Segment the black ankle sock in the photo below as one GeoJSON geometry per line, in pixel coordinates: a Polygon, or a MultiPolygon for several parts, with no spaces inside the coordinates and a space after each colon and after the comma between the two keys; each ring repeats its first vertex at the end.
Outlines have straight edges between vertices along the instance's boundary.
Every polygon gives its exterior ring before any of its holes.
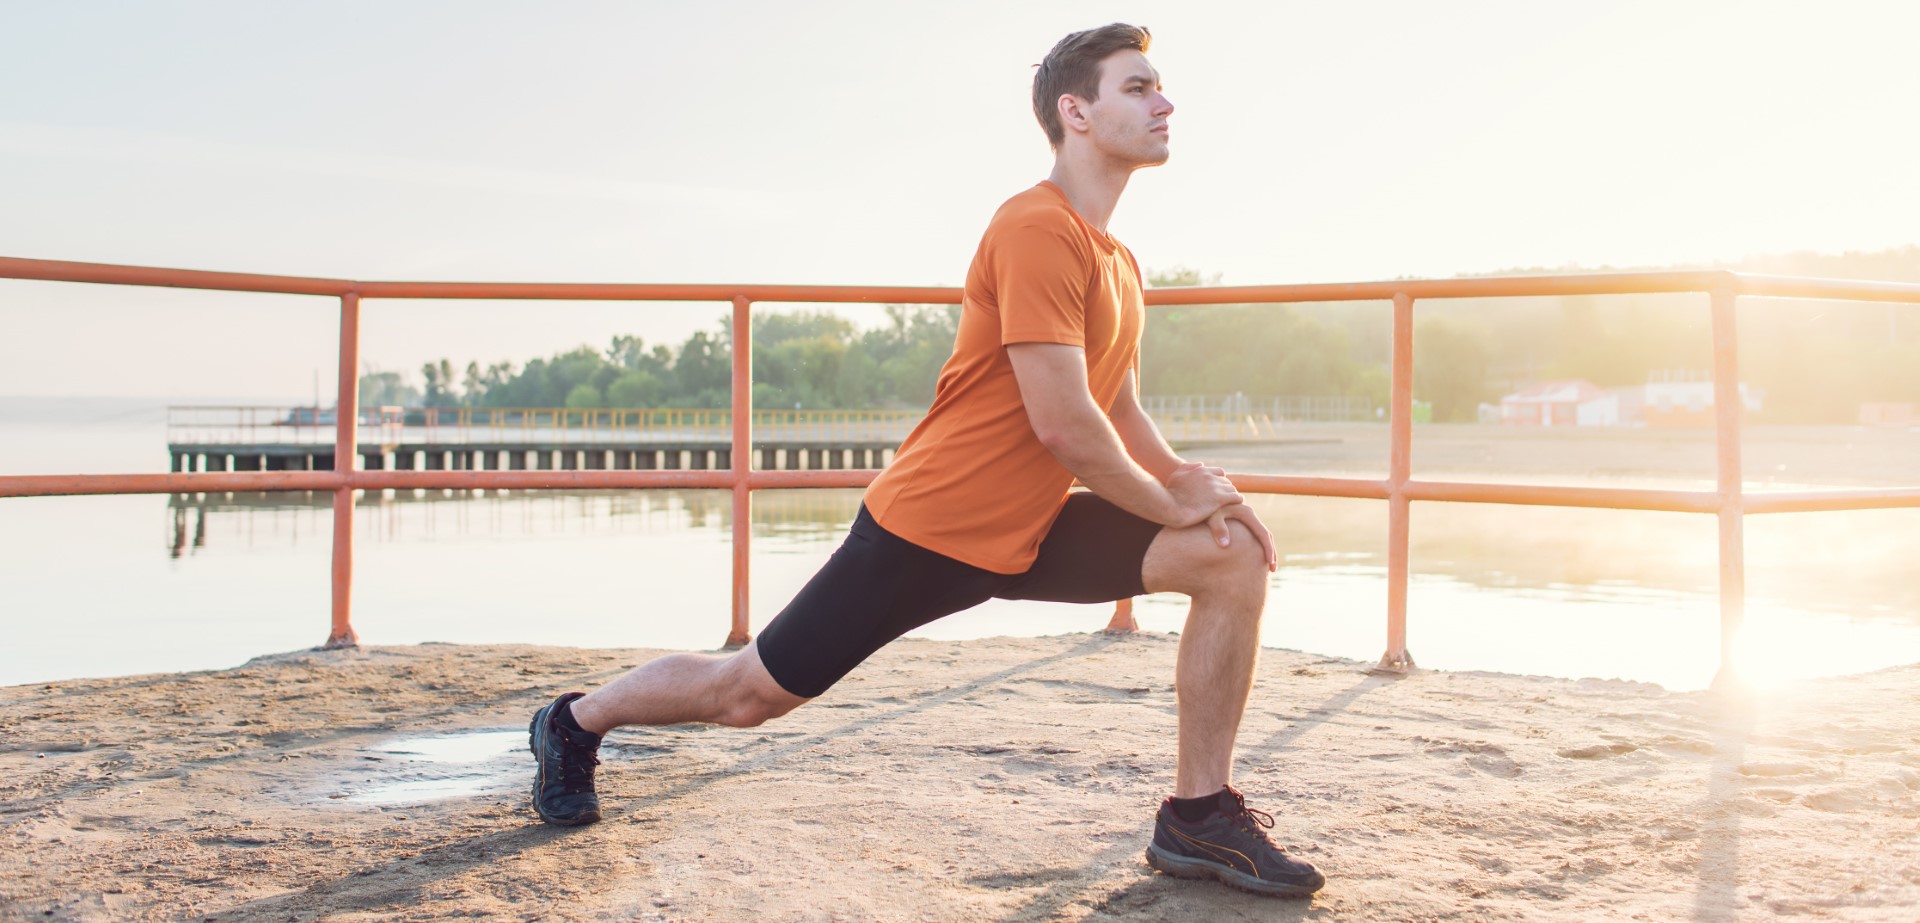
{"type": "Polygon", "coordinates": [[[571,700],[562,704],[556,709],[554,720],[559,727],[568,732],[570,737],[592,739],[597,741],[599,735],[592,734],[579,725],[572,713],[571,700]]]}
{"type": "Polygon", "coordinates": [[[1181,820],[1190,823],[1204,820],[1219,811],[1219,794],[1214,794],[1192,798],[1169,798],[1175,815],[1181,820]]]}

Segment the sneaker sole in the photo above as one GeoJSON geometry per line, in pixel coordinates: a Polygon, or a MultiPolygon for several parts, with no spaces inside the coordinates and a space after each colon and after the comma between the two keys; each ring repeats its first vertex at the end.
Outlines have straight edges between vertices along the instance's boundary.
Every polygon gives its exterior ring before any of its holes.
{"type": "Polygon", "coordinates": [[[1267,881],[1238,871],[1212,861],[1181,856],[1163,850],[1156,844],[1150,844],[1146,854],[1146,860],[1150,866],[1163,873],[1183,879],[1195,879],[1212,878],[1234,888],[1258,895],[1280,897],[1310,897],[1324,886],[1324,877],[1313,885],[1291,885],[1267,881]]]}
{"type": "MultiPolygon", "coordinates": [[[[532,790],[532,801],[538,815],[544,821],[550,824],[561,826],[583,826],[597,822],[602,819],[600,812],[596,810],[586,812],[569,818],[550,815],[541,808],[539,796],[542,781],[537,770],[532,790]]],[[[548,713],[548,709],[543,708],[531,719],[529,727],[529,747],[536,760],[536,768],[540,759],[540,734],[539,729],[542,718],[548,713]]]]}

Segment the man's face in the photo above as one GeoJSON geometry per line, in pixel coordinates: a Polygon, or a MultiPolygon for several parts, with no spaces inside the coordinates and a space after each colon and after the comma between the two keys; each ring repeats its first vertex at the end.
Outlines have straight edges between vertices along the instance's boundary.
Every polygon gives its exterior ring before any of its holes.
{"type": "Polygon", "coordinates": [[[1168,119],[1174,107],[1162,93],[1159,74],[1148,62],[1144,54],[1134,49],[1122,49],[1102,61],[1098,98],[1084,109],[1091,124],[1090,138],[1097,148],[1111,158],[1135,167],[1163,164],[1169,157],[1168,119]]]}

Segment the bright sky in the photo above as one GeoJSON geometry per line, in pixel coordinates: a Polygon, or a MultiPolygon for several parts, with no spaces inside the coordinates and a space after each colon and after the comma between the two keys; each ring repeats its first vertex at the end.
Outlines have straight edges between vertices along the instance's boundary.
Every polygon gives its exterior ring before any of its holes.
{"type": "MultiPolygon", "coordinates": [[[[1446,275],[1521,266],[1672,264],[1793,250],[1875,249],[1920,242],[1919,68],[1911,55],[1920,7],[1904,2],[1281,2],[501,3],[128,2],[9,4],[0,14],[0,255],[372,279],[959,284],[985,221],[1003,199],[1046,175],[1051,157],[1027,103],[1033,64],[1066,32],[1119,19],[1149,25],[1173,114],[1171,163],[1137,175],[1111,225],[1150,269],[1185,264],[1242,284],[1446,275]]],[[[329,301],[0,282],[0,394],[254,394],[265,400],[331,389],[336,313],[329,301]]],[[[410,371],[429,358],[518,360],[629,331],[674,343],[722,313],[714,306],[373,304],[367,308],[365,358],[410,371]]]]}

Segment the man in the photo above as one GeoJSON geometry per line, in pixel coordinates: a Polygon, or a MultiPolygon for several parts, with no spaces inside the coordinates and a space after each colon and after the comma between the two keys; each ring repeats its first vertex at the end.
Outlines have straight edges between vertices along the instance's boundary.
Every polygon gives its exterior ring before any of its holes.
{"type": "Polygon", "coordinates": [[[1303,897],[1325,882],[1312,865],[1291,858],[1263,833],[1273,822],[1229,785],[1234,740],[1250,688],[1269,571],[1276,566],[1270,535],[1220,470],[1181,460],[1136,401],[1138,352],[1144,318],[1141,274],[1130,252],[1104,230],[1133,170],[1166,162],[1171,107],[1147,58],[1147,30],[1118,23],[1067,36],[1048,54],[1034,78],[1034,108],[1056,154],[1051,176],[1005,203],[989,224],[968,272],[955,350],[941,372],[932,408],[870,488],[849,536],[824,567],[750,645],[729,656],[671,654],[640,666],[590,694],[567,692],[535,715],[531,727],[537,812],[549,823],[578,826],[601,818],[592,779],[600,737],[619,726],[704,722],[752,728],[820,695],[882,646],[916,627],[995,597],[1093,603],[1170,590],[1192,597],[1177,658],[1178,752],[1175,792],[1161,804],[1147,858],[1152,867],[1180,877],[1212,877],[1257,893],[1303,897]],[[1076,477],[1091,492],[1069,493],[1076,477]]]}

